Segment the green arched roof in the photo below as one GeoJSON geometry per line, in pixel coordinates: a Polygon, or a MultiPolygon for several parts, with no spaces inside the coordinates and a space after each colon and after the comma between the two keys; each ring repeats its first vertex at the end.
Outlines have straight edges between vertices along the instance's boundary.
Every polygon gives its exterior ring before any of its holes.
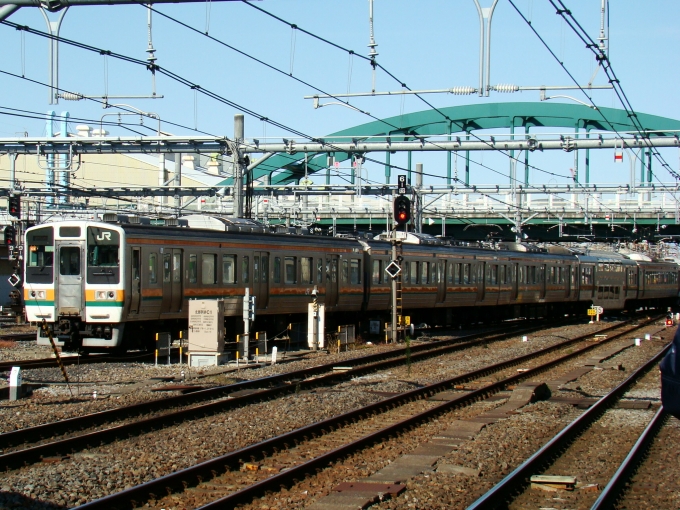
{"type": "MultiPolygon", "coordinates": [[[[333,133],[323,138],[326,143],[345,141],[350,137],[379,141],[389,135],[393,141],[407,140],[415,136],[439,135],[450,133],[464,133],[483,129],[551,127],[609,131],[636,131],[636,127],[625,110],[606,108],[593,109],[584,105],[562,103],[530,102],[512,103],[491,103],[450,107],[404,114],[360,125],[333,133]]],[[[272,178],[272,184],[286,184],[300,179],[304,174],[304,152],[292,155],[282,154],[271,157],[253,170],[255,179],[279,170],[272,178]]],[[[638,121],[645,130],[654,132],[649,136],[668,136],[673,131],[680,131],[680,121],[648,114],[637,114],[638,121]]],[[[326,168],[326,154],[308,153],[307,170],[310,174],[326,168]]],[[[344,161],[351,156],[347,153],[334,153],[335,161],[344,161]]],[[[232,178],[218,184],[223,186],[231,184],[232,178]]]]}

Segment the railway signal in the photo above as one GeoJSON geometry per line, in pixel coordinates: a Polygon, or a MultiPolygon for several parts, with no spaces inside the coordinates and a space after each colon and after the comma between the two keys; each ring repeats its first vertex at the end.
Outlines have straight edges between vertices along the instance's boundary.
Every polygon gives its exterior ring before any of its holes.
{"type": "Polygon", "coordinates": [[[9,225],[4,228],[5,245],[13,247],[16,245],[16,229],[13,225],[9,225]]]}
{"type": "Polygon", "coordinates": [[[19,196],[8,196],[8,214],[14,217],[19,218],[21,214],[21,201],[19,196]]]}
{"type": "Polygon", "coordinates": [[[395,197],[393,206],[394,208],[394,216],[395,222],[399,225],[404,225],[410,222],[411,218],[411,203],[410,199],[402,195],[398,195],[400,196],[395,197]]]}

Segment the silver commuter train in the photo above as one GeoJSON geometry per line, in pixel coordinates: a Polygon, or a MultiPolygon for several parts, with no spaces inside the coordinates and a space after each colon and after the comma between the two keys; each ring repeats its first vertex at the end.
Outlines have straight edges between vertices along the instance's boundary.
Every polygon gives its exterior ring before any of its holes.
{"type": "MultiPolygon", "coordinates": [[[[325,304],[327,328],[372,319],[389,320],[391,280],[384,270],[391,261],[391,245],[387,241],[305,235],[264,233],[261,228],[216,230],[189,227],[187,222],[174,220],[175,226],[150,225],[147,219],[106,214],[105,221],[64,220],[31,227],[25,233],[24,298],[28,322],[44,323],[61,345],[77,349],[149,347],[156,332],[186,330],[188,299],[224,299],[228,336],[233,337],[242,331],[242,304],[246,286],[257,299],[257,316],[253,331],[280,332],[290,322],[303,321],[316,286],[318,301],[325,304]]],[[[402,310],[415,321],[446,325],[524,316],[554,316],[584,312],[593,303],[611,310],[674,306],[678,297],[678,264],[640,260],[613,253],[582,254],[559,247],[542,250],[529,245],[505,244],[501,250],[452,246],[426,236],[410,236],[400,247],[402,310]]],[[[38,328],[38,343],[49,343],[43,327],[38,328]]]]}

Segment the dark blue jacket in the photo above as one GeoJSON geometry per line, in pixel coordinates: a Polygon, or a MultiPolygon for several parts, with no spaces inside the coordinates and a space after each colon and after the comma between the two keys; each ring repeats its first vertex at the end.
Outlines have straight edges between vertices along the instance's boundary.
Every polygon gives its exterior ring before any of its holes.
{"type": "Polygon", "coordinates": [[[678,328],[669,351],[663,359],[660,364],[662,388],[661,391],[661,397],[663,406],[666,411],[675,417],[680,418],[680,328],[678,328]]]}

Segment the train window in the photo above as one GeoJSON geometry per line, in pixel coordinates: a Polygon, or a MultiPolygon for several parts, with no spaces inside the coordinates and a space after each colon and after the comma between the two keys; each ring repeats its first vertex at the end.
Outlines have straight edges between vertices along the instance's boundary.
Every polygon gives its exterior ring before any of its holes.
{"type": "Polygon", "coordinates": [[[313,263],[313,258],[309,257],[302,257],[300,261],[301,273],[301,282],[304,284],[314,284],[312,271],[313,263]]]}
{"type": "Polygon", "coordinates": [[[525,269],[524,266],[520,266],[519,269],[519,283],[525,283],[524,278],[525,273],[525,269]]]}
{"type": "Polygon", "coordinates": [[[261,271],[260,276],[261,274],[260,281],[262,283],[268,283],[269,268],[268,259],[268,255],[262,255],[261,258],[261,271]]]}
{"type": "Polygon", "coordinates": [[[381,284],[382,282],[382,261],[378,260],[374,260],[373,262],[372,273],[372,283],[375,284],[381,284]]]}
{"type": "Polygon", "coordinates": [[[54,246],[30,245],[29,248],[29,252],[28,267],[52,267],[53,263],[53,256],[54,246]]]}
{"type": "Polygon", "coordinates": [[[447,283],[451,285],[454,281],[454,276],[455,264],[451,261],[449,264],[447,276],[447,283]]]}
{"type": "Polygon", "coordinates": [[[361,284],[361,261],[358,259],[350,259],[350,284],[356,285],[361,284]]]}
{"type": "Polygon", "coordinates": [[[247,284],[248,284],[250,280],[249,277],[249,256],[243,256],[242,259],[242,283],[247,284]]]}
{"type": "Polygon", "coordinates": [[[514,264],[511,266],[510,281],[509,283],[513,283],[517,281],[517,266],[518,265],[514,264]]]}
{"type": "Polygon", "coordinates": [[[417,284],[418,282],[418,262],[414,261],[410,262],[410,283],[413,284],[417,284]]]}
{"type": "Polygon", "coordinates": [[[337,282],[338,264],[338,259],[334,258],[330,260],[329,268],[328,266],[327,269],[328,273],[329,271],[331,282],[333,284],[337,282]]]}
{"type": "Polygon", "coordinates": [[[157,253],[150,253],[148,261],[149,265],[149,284],[157,284],[157,253]]]}
{"type": "Polygon", "coordinates": [[[231,284],[236,283],[236,255],[222,255],[222,282],[224,283],[231,284]]]}
{"type": "Polygon", "coordinates": [[[349,277],[349,270],[348,259],[347,261],[346,259],[342,261],[341,270],[341,281],[343,284],[347,284],[349,277]]]}
{"type": "Polygon", "coordinates": [[[323,259],[319,258],[317,260],[317,271],[316,269],[317,275],[317,283],[321,284],[322,282],[323,284],[323,259]]]}
{"type": "Polygon", "coordinates": [[[173,269],[172,267],[173,275],[173,283],[181,283],[181,252],[177,252],[173,254],[173,269]]]}
{"type": "Polygon", "coordinates": [[[296,265],[296,257],[288,256],[284,258],[284,266],[285,284],[297,284],[296,265]]]}
{"type": "Polygon", "coordinates": [[[499,283],[502,284],[506,284],[508,283],[507,278],[507,274],[506,272],[507,270],[505,265],[500,265],[499,268],[499,283]]]}
{"type": "Polygon", "coordinates": [[[188,279],[190,283],[197,283],[197,254],[190,254],[189,256],[188,279]]]}
{"type": "Polygon", "coordinates": [[[163,283],[170,283],[171,279],[171,253],[165,253],[163,260],[163,283]]]}
{"type": "Polygon", "coordinates": [[[281,258],[279,257],[275,257],[274,260],[273,275],[274,283],[281,283],[281,258]]]}
{"type": "Polygon", "coordinates": [[[59,252],[60,275],[71,275],[76,276],[81,274],[80,263],[80,246],[62,246],[59,252]]]}
{"type": "Polygon", "coordinates": [[[469,284],[470,282],[470,264],[464,264],[463,267],[463,283],[465,284],[469,284]]]}
{"type": "Polygon", "coordinates": [[[215,254],[202,254],[202,264],[201,266],[202,284],[212,285],[217,283],[216,271],[217,255],[215,254]]]}
{"type": "Polygon", "coordinates": [[[461,271],[461,265],[462,264],[458,263],[454,265],[454,281],[457,285],[461,283],[460,269],[461,271]]]}
{"type": "Polygon", "coordinates": [[[420,283],[423,284],[428,284],[429,282],[428,275],[429,267],[429,263],[427,262],[421,262],[421,274],[420,283]]]}
{"type": "Polygon", "coordinates": [[[134,248],[132,251],[131,264],[132,262],[132,278],[135,280],[140,280],[140,267],[141,265],[140,252],[139,248],[134,248]]]}
{"type": "Polygon", "coordinates": [[[492,265],[491,268],[491,284],[496,285],[498,282],[498,265],[492,265]]]}

